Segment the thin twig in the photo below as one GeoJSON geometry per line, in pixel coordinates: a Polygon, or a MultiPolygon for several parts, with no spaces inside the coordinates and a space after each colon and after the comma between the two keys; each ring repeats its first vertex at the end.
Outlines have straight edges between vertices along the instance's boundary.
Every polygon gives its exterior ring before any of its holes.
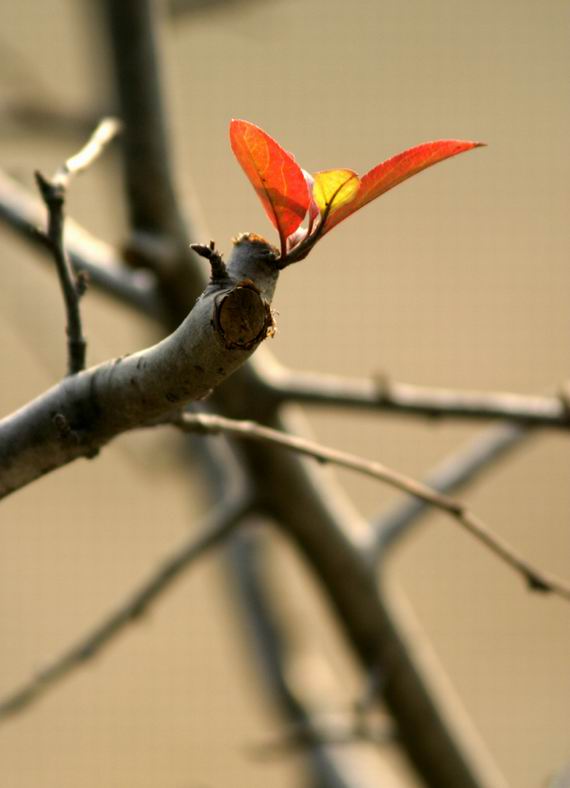
{"type": "MultiPolygon", "coordinates": [[[[506,423],[484,430],[464,446],[447,457],[425,480],[425,484],[432,489],[445,494],[457,491],[475,479],[528,440],[535,431],[516,424],[506,423]]],[[[373,523],[372,539],[369,552],[373,562],[383,561],[387,558],[393,547],[400,544],[402,540],[418,522],[431,508],[427,503],[417,498],[408,498],[404,501],[396,504],[391,510],[379,516],[373,523]]]]}
{"type": "Polygon", "coordinates": [[[269,443],[324,462],[329,462],[377,479],[417,498],[449,515],[513,570],[522,576],[531,590],[552,593],[570,601],[570,585],[552,575],[542,572],[516,553],[510,545],[494,533],[462,503],[437,492],[423,484],[382,464],[345,452],[327,447],[301,437],[284,433],[251,421],[239,421],[209,414],[193,414],[185,413],[174,419],[172,423],[184,430],[209,434],[220,432],[242,438],[269,443]]]}
{"type": "Polygon", "coordinates": [[[425,387],[392,381],[382,376],[376,380],[352,379],[339,376],[275,369],[271,374],[268,385],[270,394],[280,401],[334,407],[345,407],[394,412],[428,418],[502,419],[534,426],[570,428],[570,411],[564,394],[557,396],[524,395],[505,392],[458,391],[451,389],[425,387]]]}
{"type": "Polygon", "coordinates": [[[48,210],[48,222],[47,237],[51,246],[64,299],[67,322],[66,328],[68,349],[68,374],[72,375],[85,368],[86,341],[83,335],[79,301],[85,287],[85,280],[80,277],[76,278],[64,243],[64,224],[65,220],[64,207],[66,191],[72,177],[86,169],[100,154],[106,145],[119,130],[119,123],[113,119],[105,119],[99,125],[86,145],[76,154],[70,158],[57,170],[52,179],[48,179],[36,171],[36,178],[40,192],[48,210]]]}
{"type": "Polygon", "coordinates": [[[198,536],[193,535],[172,552],[125,601],[78,641],[44,667],[30,680],[0,699],[0,721],[10,717],[31,705],[82,665],[94,658],[131,624],[139,620],[182,573],[207,552],[225,540],[251,507],[251,497],[242,495],[220,504],[210,515],[198,536]]]}
{"type": "Polygon", "coordinates": [[[51,246],[63,295],[67,321],[66,326],[68,357],[68,374],[72,375],[85,369],[86,341],[83,335],[80,309],[79,305],[80,293],[78,286],[79,280],[74,275],[68,255],[65,250],[63,238],[64,218],[64,190],[54,185],[44,178],[40,173],[36,171],[36,178],[39,189],[48,210],[48,222],[47,237],[51,246]]]}
{"type": "Polygon", "coordinates": [[[86,170],[103,152],[112,139],[117,136],[121,129],[120,121],[115,118],[109,117],[103,119],[98,125],[86,144],[75,154],[66,160],[56,172],[51,180],[53,188],[67,189],[72,178],[76,175],[86,170]]]}

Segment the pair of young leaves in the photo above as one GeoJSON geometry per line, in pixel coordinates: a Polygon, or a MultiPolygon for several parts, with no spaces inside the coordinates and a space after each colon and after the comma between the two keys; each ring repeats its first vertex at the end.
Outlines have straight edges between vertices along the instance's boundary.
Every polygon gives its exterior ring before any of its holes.
{"type": "Polygon", "coordinates": [[[482,144],[477,142],[458,140],[441,140],[425,143],[409,149],[381,163],[362,176],[349,169],[324,170],[311,174],[300,168],[293,156],[284,150],[276,141],[260,128],[245,120],[232,120],[230,126],[230,139],[233,152],[256,191],[270,220],[279,233],[281,247],[280,268],[305,257],[319,238],[360,208],[408,178],[436,163],[482,144]]]}

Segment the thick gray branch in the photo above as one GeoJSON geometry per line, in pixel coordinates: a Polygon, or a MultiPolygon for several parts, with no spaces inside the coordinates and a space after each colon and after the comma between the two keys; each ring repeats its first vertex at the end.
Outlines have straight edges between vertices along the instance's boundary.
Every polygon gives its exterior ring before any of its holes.
{"type": "Polygon", "coordinates": [[[272,248],[263,242],[244,237],[236,245],[228,269],[228,280],[210,284],[187,317],[175,332],[153,347],[100,365],[65,379],[34,401],[0,422],[0,498],[43,475],[79,457],[91,457],[112,438],[127,430],[152,423],[191,401],[204,398],[243,363],[273,328],[270,305],[278,274],[272,248]]]}

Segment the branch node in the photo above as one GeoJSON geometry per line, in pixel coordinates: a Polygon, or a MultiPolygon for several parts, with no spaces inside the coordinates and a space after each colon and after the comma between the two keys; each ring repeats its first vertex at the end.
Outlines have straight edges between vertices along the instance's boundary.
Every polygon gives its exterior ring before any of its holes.
{"type": "Polygon", "coordinates": [[[69,422],[64,414],[60,412],[56,412],[52,417],[52,421],[62,441],[67,442],[72,442],[76,444],[80,443],[79,434],[74,430],[73,430],[69,422]]]}
{"type": "Polygon", "coordinates": [[[75,287],[78,298],[82,298],[85,294],[87,290],[89,283],[89,274],[85,271],[80,271],[76,273],[75,282],[75,287]]]}
{"type": "Polygon", "coordinates": [[[525,574],[525,579],[529,589],[534,592],[543,593],[547,594],[552,592],[552,586],[548,583],[542,578],[533,572],[530,571],[525,574]]]}
{"type": "Polygon", "coordinates": [[[446,496],[439,496],[442,498],[442,502],[449,513],[457,518],[464,519],[468,516],[465,505],[462,503],[446,496]]]}
{"type": "MultiPolygon", "coordinates": [[[[37,185],[41,195],[48,209],[53,210],[61,210],[65,200],[65,189],[59,184],[57,184],[48,179],[37,169],[34,174],[37,185]]],[[[54,243],[49,239],[52,244],[54,243]]]]}

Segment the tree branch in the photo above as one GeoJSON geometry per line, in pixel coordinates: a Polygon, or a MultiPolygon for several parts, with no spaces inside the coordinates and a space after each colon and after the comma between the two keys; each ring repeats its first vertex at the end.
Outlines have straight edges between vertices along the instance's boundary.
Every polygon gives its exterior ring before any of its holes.
{"type": "Polygon", "coordinates": [[[0,421],[0,498],[52,470],[80,457],[91,457],[111,439],[122,432],[160,420],[185,403],[205,397],[246,361],[265,337],[274,330],[270,306],[278,276],[274,248],[256,237],[243,236],[237,240],[228,268],[228,279],[222,283],[210,284],[187,317],[174,333],[155,346],[103,364],[67,378],[24,408],[0,421]]]}
{"type": "Polygon", "coordinates": [[[66,329],[68,345],[68,374],[72,375],[85,368],[86,341],[83,335],[79,301],[85,287],[85,280],[75,277],[64,243],[64,205],[68,186],[73,177],[91,165],[119,130],[119,124],[115,119],[107,118],[102,121],[84,147],[61,166],[51,179],[46,179],[40,172],[36,172],[36,178],[39,189],[48,211],[48,223],[47,238],[52,250],[63,295],[67,319],[66,329]]]}
{"type": "Polygon", "coordinates": [[[527,425],[570,429],[570,413],[565,396],[534,396],[500,392],[459,391],[425,387],[390,381],[381,377],[377,380],[352,379],[331,375],[288,371],[282,368],[273,369],[268,379],[269,392],[278,401],[334,407],[348,407],[391,412],[430,418],[500,419],[520,422],[527,425]]]}
{"type": "Polygon", "coordinates": [[[250,495],[244,493],[229,498],[210,513],[198,536],[193,534],[161,562],[160,566],[130,594],[128,598],[91,630],[63,653],[46,665],[31,679],[0,699],[0,720],[4,720],[27,708],[84,664],[98,656],[101,651],[108,646],[130,625],[139,621],[181,575],[200,558],[227,538],[251,508],[252,502],[250,495]]]}
{"type": "Polygon", "coordinates": [[[175,425],[184,430],[209,434],[219,432],[250,440],[261,441],[287,449],[323,462],[329,462],[374,478],[413,496],[449,515],[480,542],[525,580],[531,590],[554,594],[570,601],[570,585],[555,577],[539,570],[519,555],[502,539],[494,533],[462,503],[437,492],[423,484],[383,465],[339,450],[329,448],[301,437],[287,434],[251,421],[238,421],[209,414],[192,414],[186,413],[171,419],[175,425]]]}

